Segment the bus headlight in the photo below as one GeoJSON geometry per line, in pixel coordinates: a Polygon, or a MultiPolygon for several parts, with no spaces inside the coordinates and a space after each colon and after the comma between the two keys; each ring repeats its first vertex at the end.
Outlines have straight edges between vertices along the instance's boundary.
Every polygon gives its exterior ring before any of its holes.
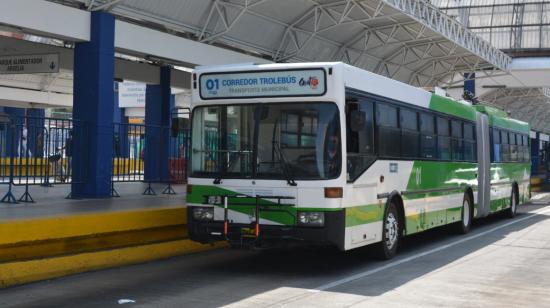
{"type": "Polygon", "coordinates": [[[193,218],[194,220],[203,221],[212,221],[214,217],[214,208],[212,207],[193,207],[193,218]]]}
{"type": "Polygon", "coordinates": [[[298,212],[298,225],[303,226],[321,227],[324,226],[325,219],[324,212],[298,212]]]}

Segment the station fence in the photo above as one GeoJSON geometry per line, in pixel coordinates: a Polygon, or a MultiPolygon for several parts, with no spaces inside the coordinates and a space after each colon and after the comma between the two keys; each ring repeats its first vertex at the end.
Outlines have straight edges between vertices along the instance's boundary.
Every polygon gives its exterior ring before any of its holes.
{"type": "MultiPolygon", "coordinates": [[[[84,142],[87,137],[86,127],[82,122],[66,119],[31,117],[13,117],[9,116],[2,118],[0,125],[0,183],[8,186],[7,192],[0,201],[8,203],[25,202],[34,202],[29,191],[30,186],[39,185],[48,187],[57,184],[67,184],[74,183],[73,175],[74,171],[71,163],[73,150],[79,147],[79,143],[84,142]],[[25,186],[25,193],[17,200],[13,194],[13,186],[25,186]]],[[[85,180],[86,170],[81,166],[80,174],[84,176],[79,181],[85,180]]]]}
{"type": "Polygon", "coordinates": [[[190,152],[190,136],[189,129],[164,126],[158,126],[139,124],[114,123],[113,154],[112,196],[117,197],[119,195],[115,188],[115,183],[130,182],[144,182],[148,184],[147,188],[144,192],[145,195],[152,195],[156,194],[151,185],[153,183],[163,183],[168,186],[163,190],[163,194],[175,194],[171,184],[182,184],[187,182],[187,163],[190,152]],[[156,159],[154,157],[168,157],[168,160],[156,159]],[[153,158],[148,162],[145,158],[153,158]]]}
{"type": "MultiPolygon", "coordinates": [[[[52,118],[4,116],[0,118],[0,185],[7,188],[0,201],[1,203],[34,202],[30,190],[32,186],[41,186],[48,187],[83,182],[87,179],[86,161],[89,157],[83,157],[83,161],[73,165],[73,152],[83,148],[88,139],[88,128],[86,124],[76,120],[52,118]],[[25,191],[18,199],[13,195],[15,186],[25,186],[25,191]],[[78,174],[78,182],[74,175],[78,174]]],[[[161,183],[168,185],[162,193],[171,194],[175,193],[171,185],[175,183],[185,183],[187,163],[189,156],[189,129],[181,126],[162,127],[139,124],[115,123],[113,127],[112,188],[112,196],[119,196],[114,183],[129,182],[143,182],[148,184],[144,194],[149,195],[156,194],[150,184],[161,183]],[[164,157],[168,156],[168,160],[154,159],[146,162],[146,157],[164,157]]]]}

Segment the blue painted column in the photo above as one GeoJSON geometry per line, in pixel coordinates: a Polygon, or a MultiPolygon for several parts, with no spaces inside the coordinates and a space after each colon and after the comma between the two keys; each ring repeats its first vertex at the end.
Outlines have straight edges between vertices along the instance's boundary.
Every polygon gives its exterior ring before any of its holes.
{"type": "Polygon", "coordinates": [[[165,66],[160,69],[160,85],[147,85],[146,90],[145,123],[146,127],[144,157],[144,172],[146,181],[167,181],[169,178],[169,164],[168,159],[169,155],[170,125],[170,115],[173,101],[172,98],[170,84],[171,79],[170,75],[171,71],[170,67],[165,66]]]}
{"type": "Polygon", "coordinates": [[[475,91],[476,93],[475,86],[475,74],[474,72],[470,72],[468,73],[464,73],[464,92],[471,96],[472,100],[475,96],[475,91]]]}
{"type": "Polygon", "coordinates": [[[45,145],[44,143],[47,138],[45,128],[45,110],[37,108],[27,109],[27,115],[28,143],[28,147],[33,157],[43,157],[44,153],[45,145]]]}
{"type": "Polygon", "coordinates": [[[10,116],[10,120],[11,124],[6,132],[5,147],[5,157],[19,157],[20,155],[19,151],[21,140],[21,134],[23,125],[25,125],[25,121],[26,109],[24,108],[8,107],[4,107],[4,112],[10,116]]]}
{"type": "Polygon", "coordinates": [[[531,174],[533,175],[537,175],[538,173],[539,160],[540,146],[540,133],[536,131],[536,138],[532,139],[530,139],[531,143],[531,165],[532,163],[531,170],[531,174]]]}
{"type": "MultiPolygon", "coordinates": [[[[6,124],[0,123],[0,158],[2,158],[6,157],[6,145],[7,139],[6,141],[7,135],[8,125],[6,124]]],[[[4,107],[0,106],[0,113],[4,113],[4,107]]]]}
{"type": "Polygon", "coordinates": [[[111,197],[111,182],[113,145],[114,71],[114,40],[115,20],[114,16],[104,12],[92,12],[91,19],[91,42],[76,43],[74,55],[74,75],[73,118],[75,122],[73,133],[73,150],[72,167],[73,173],[72,198],[85,197],[94,198],[111,197]]]}

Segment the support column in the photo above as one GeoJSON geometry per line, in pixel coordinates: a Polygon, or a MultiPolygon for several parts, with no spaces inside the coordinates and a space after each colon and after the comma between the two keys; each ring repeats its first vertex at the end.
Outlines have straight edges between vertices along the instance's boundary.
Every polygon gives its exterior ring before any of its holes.
{"type": "MultiPolygon", "coordinates": [[[[6,123],[0,123],[0,158],[3,158],[7,156],[6,153],[7,134],[8,128],[8,124],[6,123]]],[[[0,113],[5,113],[4,111],[4,107],[0,106],[0,113]]]]}
{"type": "Polygon", "coordinates": [[[73,153],[72,166],[73,174],[72,197],[83,197],[96,198],[111,197],[111,184],[113,141],[113,123],[114,91],[113,81],[114,75],[114,41],[115,17],[106,12],[92,12],[91,19],[91,38],[90,42],[76,43],[74,55],[74,73],[73,118],[75,120],[73,132],[73,153]]]}
{"type": "Polygon", "coordinates": [[[167,181],[169,178],[168,160],[169,148],[170,116],[172,105],[170,82],[170,77],[171,69],[167,66],[161,67],[160,85],[147,85],[146,91],[145,122],[146,127],[144,172],[146,181],[167,181]]]}

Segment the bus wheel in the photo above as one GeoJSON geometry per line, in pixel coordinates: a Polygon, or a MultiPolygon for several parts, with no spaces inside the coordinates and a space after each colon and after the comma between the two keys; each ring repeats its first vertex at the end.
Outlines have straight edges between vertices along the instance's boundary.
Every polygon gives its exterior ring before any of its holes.
{"type": "Polygon", "coordinates": [[[514,187],[512,190],[511,200],[511,204],[510,207],[506,210],[505,215],[509,218],[513,218],[516,216],[517,210],[517,195],[516,190],[514,187]]]}
{"type": "Polygon", "coordinates": [[[473,210],[472,203],[468,194],[464,194],[463,204],[461,210],[461,221],[456,224],[456,231],[460,234],[465,234],[469,232],[470,230],[473,218],[473,210]]]}
{"type": "Polygon", "coordinates": [[[400,232],[401,228],[400,223],[399,216],[396,205],[392,202],[390,202],[384,216],[382,230],[382,242],[377,244],[377,254],[380,259],[387,260],[393,258],[396,254],[399,243],[400,237],[400,232]]]}

